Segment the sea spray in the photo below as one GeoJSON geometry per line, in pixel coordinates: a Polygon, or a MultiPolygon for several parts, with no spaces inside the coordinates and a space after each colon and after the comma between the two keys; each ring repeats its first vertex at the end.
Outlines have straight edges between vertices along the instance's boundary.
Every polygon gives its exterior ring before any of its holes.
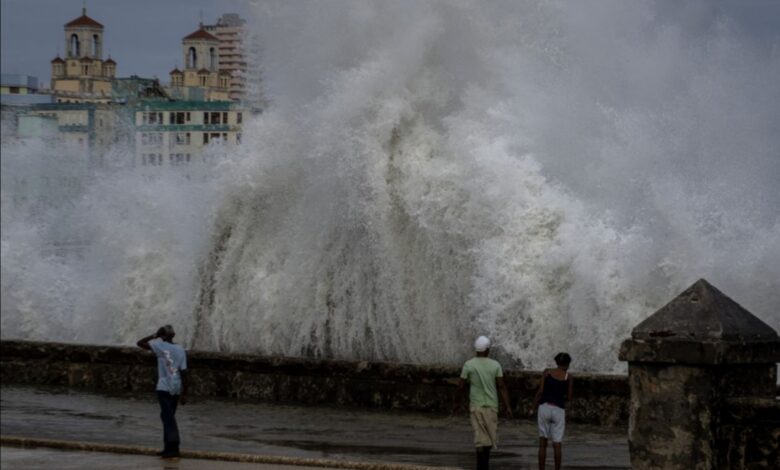
{"type": "Polygon", "coordinates": [[[617,371],[616,347],[636,323],[702,276],[774,327],[780,329],[780,196],[775,182],[780,178],[778,117],[780,56],[756,39],[730,7],[700,2],[677,15],[658,4],[526,2],[463,2],[278,4],[257,8],[257,36],[263,41],[265,82],[272,105],[244,127],[244,145],[196,184],[168,173],[151,181],[120,170],[91,185],[70,213],[91,234],[81,261],[43,255],[49,238],[62,228],[48,215],[3,216],[3,336],[130,343],[159,322],[177,322],[183,342],[199,348],[269,354],[375,360],[456,363],[469,355],[472,338],[485,333],[494,339],[496,353],[509,364],[540,368],[559,350],[569,350],[579,370],[617,371]],[[26,237],[27,226],[41,235],[26,237]],[[46,321],[57,328],[34,328],[46,321]]]}

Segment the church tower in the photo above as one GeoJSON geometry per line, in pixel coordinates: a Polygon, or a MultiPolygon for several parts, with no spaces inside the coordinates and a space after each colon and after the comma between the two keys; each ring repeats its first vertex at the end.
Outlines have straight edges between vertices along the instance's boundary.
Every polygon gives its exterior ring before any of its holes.
{"type": "Polygon", "coordinates": [[[198,29],[182,39],[182,46],[184,70],[182,71],[176,68],[170,72],[171,86],[169,91],[172,96],[182,99],[204,100],[208,101],[228,99],[228,90],[230,83],[230,73],[220,69],[219,39],[205,30],[201,22],[198,29]]]}
{"type": "Polygon", "coordinates": [[[64,25],[66,58],[55,57],[52,61],[52,88],[59,102],[85,102],[104,101],[110,98],[113,79],[116,74],[116,62],[109,57],[107,61],[103,61],[103,52],[104,44],[103,40],[104,26],[87,15],[84,7],[81,16],[69,22],[64,25]]]}

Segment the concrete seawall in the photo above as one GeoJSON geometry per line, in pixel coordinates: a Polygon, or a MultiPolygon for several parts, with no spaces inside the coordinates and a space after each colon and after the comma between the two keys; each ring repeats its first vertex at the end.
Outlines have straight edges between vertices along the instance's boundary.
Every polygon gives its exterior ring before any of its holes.
{"type": "MultiPolygon", "coordinates": [[[[448,366],[326,360],[282,357],[270,357],[189,350],[189,366],[191,373],[190,392],[193,396],[234,398],[272,402],[348,406],[446,413],[451,410],[459,368],[448,366]]],[[[139,348],[5,340],[0,343],[0,380],[7,385],[58,385],[99,392],[129,392],[148,393],[153,389],[156,378],[156,362],[152,354],[139,348]]],[[[628,418],[629,390],[626,376],[590,374],[575,374],[575,399],[567,408],[567,418],[575,422],[613,425],[626,423],[628,418]]],[[[539,379],[539,372],[509,370],[504,372],[516,416],[527,416],[539,379]]]]}

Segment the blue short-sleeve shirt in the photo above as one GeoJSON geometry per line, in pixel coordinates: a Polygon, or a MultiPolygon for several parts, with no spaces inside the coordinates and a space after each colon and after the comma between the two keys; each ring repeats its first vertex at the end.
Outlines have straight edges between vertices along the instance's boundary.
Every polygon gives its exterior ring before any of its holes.
{"type": "Polygon", "coordinates": [[[187,360],[185,350],[179,345],[166,342],[161,339],[156,339],[149,342],[150,347],[158,359],[158,380],[156,390],[168,392],[173,395],[180,395],[182,384],[181,372],[187,369],[187,360]]]}

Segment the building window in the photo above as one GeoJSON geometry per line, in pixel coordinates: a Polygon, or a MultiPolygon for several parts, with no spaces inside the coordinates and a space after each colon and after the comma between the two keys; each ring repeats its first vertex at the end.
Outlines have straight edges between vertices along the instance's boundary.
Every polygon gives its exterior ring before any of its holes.
{"type": "Polygon", "coordinates": [[[227,112],[223,112],[222,115],[222,123],[224,124],[228,124],[228,114],[227,112]]]}
{"type": "Polygon", "coordinates": [[[185,122],[185,112],[171,112],[169,118],[169,123],[172,124],[184,124],[185,122]]]}
{"type": "Polygon", "coordinates": [[[198,68],[197,67],[197,53],[195,48],[194,47],[190,47],[188,51],[187,58],[187,68],[192,69],[198,68]]]}
{"type": "Polygon", "coordinates": [[[156,132],[145,132],[141,134],[142,140],[142,145],[156,146],[161,144],[163,139],[162,137],[162,133],[156,132]]]}
{"type": "Polygon", "coordinates": [[[144,112],[142,116],[142,123],[151,125],[158,124],[164,124],[163,116],[163,112],[144,112]]]}
{"type": "Polygon", "coordinates": [[[12,94],[19,94],[20,92],[20,87],[10,87],[9,89],[9,93],[12,94]]]}
{"type": "Polygon", "coordinates": [[[88,75],[89,73],[89,66],[87,65],[83,65],[82,68],[82,74],[84,75],[88,75]]]}
{"type": "Polygon", "coordinates": [[[209,113],[204,111],[203,116],[204,125],[208,125],[209,123],[209,113]]]}
{"type": "Polygon", "coordinates": [[[206,145],[209,143],[209,134],[207,133],[203,133],[203,144],[206,145]]]}
{"type": "Polygon", "coordinates": [[[147,154],[142,154],[142,165],[158,166],[162,165],[162,154],[152,153],[147,154]]]}
{"type": "Polygon", "coordinates": [[[189,154],[175,153],[177,154],[169,154],[169,164],[172,166],[178,166],[182,164],[190,161],[189,154]]]}
{"type": "Polygon", "coordinates": [[[100,54],[100,40],[99,35],[95,34],[93,35],[92,48],[92,53],[93,57],[98,57],[100,54]]]}
{"type": "Polygon", "coordinates": [[[70,38],[70,44],[69,53],[70,57],[79,57],[80,53],[80,44],[78,36],[76,34],[72,34],[70,38]]]}
{"type": "Polygon", "coordinates": [[[206,86],[206,82],[207,78],[205,75],[200,77],[200,85],[202,86],[206,86]]]}
{"type": "Polygon", "coordinates": [[[211,70],[215,70],[217,66],[217,62],[216,51],[214,47],[210,48],[210,68],[211,70]]]}
{"type": "Polygon", "coordinates": [[[191,114],[190,112],[186,112],[186,116],[185,118],[186,122],[191,122],[191,114]]]}
{"type": "Polygon", "coordinates": [[[237,124],[241,124],[242,122],[242,113],[240,112],[239,111],[236,115],[236,120],[237,124]]]}
{"type": "Polygon", "coordinates": [[[218,112],[212,112],[210,118],[211,125],[212,124],[220,124],[220,113],[218,112]]]}
{"type": "Polygon", "coordinates": [[[171,141],[172,146],[175,145],[190,145],[191,141],[191,135],[188,131],[187,133],[174,133],[174,137],[171,141]]]}
{"type": "Polygon", "coordinates": [[[236,134],[236,141],[239,145],[240,144],[242,139],[242,135],[240,132],[236,134]]]}

